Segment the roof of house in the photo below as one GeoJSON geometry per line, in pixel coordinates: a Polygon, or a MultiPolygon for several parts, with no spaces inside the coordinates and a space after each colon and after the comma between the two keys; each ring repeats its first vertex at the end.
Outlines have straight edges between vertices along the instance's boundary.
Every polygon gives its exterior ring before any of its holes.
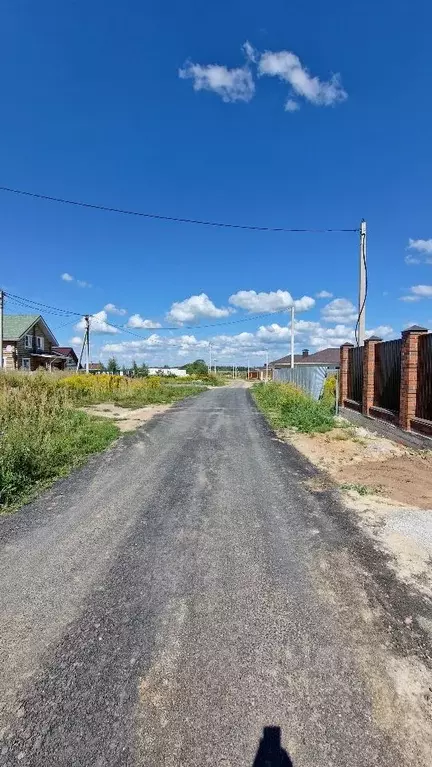
{"type": "Polygon", "coordinates": [[[72,347],[65,347],[53,346],[52,350],[57,353],[63,356],[71,356],[76,360],[74,361],[78,361],[77,355],[72,347]]]}
{"type": "MultiPolygon", "coordinates": [[[[334,348],[330,347],[314,353],[305,355],[301,354],[294,355],[294,361],[295,365],[302,364],[312,364],[335,365],[339,364],[340,360],[340,352],[339,348],[334,348]]],[[[269,367],[273,366],[277,364],[284,365],[289,365],[291,361],[290,355],[288,355],[269,363],[269,367]]]]}
{"type": "Polygon", "coordinates": [[[100,362],[90,362],[89,365],[89,369],[92,370],[103,370],[103,364],[100,362]]]}
{"type": "Polygon", "coordinates": [[[39,315],[32,315],[28,314],[24,315],[13,315],[5,314],[3,318],[3,337],[5,341],[16,341],[24,335],[35,323],[39,319],[39,315]]]}
{"type": "Polygon", "coordinates": [[[5,314],[3,318],[3,337],[4,341],[17,341],[38,322],[43,326],[46,333],[51,339],[54,344],[57,344],[57,340],[41,315],[35,314],[22,314],[5,314]]]}

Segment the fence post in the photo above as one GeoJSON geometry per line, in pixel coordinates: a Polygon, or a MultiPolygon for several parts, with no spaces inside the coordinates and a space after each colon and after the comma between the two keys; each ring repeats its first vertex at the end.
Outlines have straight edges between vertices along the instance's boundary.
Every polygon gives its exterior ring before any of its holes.
{"type": "Polygon", "coordinates": [[[353,347],[353,344],[346,342],[340,348],[340,365],[339,388],[339,402],[341,407],[343,407],[346,399],[348,399],[348,380],[349,370],[348,353],[349,349],[353,347]]]}
{"type": "Polygon", "coordinates": [[[419,337],[428,332],[426,328],[415,325],[402,332],[401,367],[400,411],[399,416],[399,426],[405,430],[411,430],[411,421],[415,416],[416,411],[418,368],[418,351],[419,337]]]}
{"type": "Polygon", "coordinates": [[[383,340],[376,336],[373,336],[366,340],[365,339],[363,358],[363,381],[362,404],[362,413],[367,416],[369,415],[369,411],[374,403],[374,388],[375,366],[375,346],[383,340]]]}

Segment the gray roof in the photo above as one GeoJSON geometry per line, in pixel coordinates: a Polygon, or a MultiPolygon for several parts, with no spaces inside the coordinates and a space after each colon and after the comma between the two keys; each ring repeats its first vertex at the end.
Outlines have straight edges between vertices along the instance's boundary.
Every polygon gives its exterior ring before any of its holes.
{"type": "MultiPolygon", "coordinates": [[[[340,352],[339,348],[330,347],[314,353],[303,356],[301,353],[294,356],[295,365],[305,365],[309,364],[322,365],[339,365],[340,361],[340,352]]],[[[291,360],[290,354],[269,363],[269,367],[277,365],[289,365],[291,360]]]]}

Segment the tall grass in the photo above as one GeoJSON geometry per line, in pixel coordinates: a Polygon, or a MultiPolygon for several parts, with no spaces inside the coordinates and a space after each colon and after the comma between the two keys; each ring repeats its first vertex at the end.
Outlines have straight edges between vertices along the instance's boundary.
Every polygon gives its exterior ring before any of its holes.
{"type": "Polygon", "coordinates": [[[124,407],[141,407],[149,404],[170,403],[199,393],[205,390],[205,387],[194,385],[172,383],[171,379],[155,376],[133,379],[121,376],[107,375],[102,374],[96,376],[72,375],[58,379],[58,385],[66,390],[74,403],[81,405],[105,402],[112,402],[124,407]]]}
{"type": "Polygon", "coordinates": [[[119,430],[114,423],[106,419],[92,417],[76,407],[104,402],[113,402],[126,407],[138,407],[154,403],[169,403],[204,391],[204,387],[188,385],[172,385],[156,377],[135,380],[122,377],[105,375],[95,376],[74,375],[66,376],[55,376],[42,373],[34,375],[18,373],[0,373],[0,511],[30,497],[35,488],[48,484],[55,478],[66,474],[90,454],[104,449],[118,436],[119,430]]]}
{"type": "Polygon", "coordinates": [[[112,422],[93,418],[75,409],[67,391],[47,376],[16,376],[0,375],[0,511],[29,497],[36,487],[47,484],[56,477],[64,475],[90,454],[104,449],[119,433],[118,429],[112,422]]]}
{"type": "Polygon", "coordinates": [[[314,400],[294,385],[289,383],[260,383],[255,385],[251,391],[258,406],[264,413],[275,428],[289,427],[305,433],[330,431],[334,426],[334,418],[329,398],[318,402],[314,400]]]}

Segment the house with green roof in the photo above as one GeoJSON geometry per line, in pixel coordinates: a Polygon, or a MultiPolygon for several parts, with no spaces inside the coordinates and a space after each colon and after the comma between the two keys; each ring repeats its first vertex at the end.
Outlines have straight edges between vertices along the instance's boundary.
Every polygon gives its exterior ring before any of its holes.
{"type": "Polygon", "coordinates": [[[40,369],[50,370],[55,369],[64,369],[66,360],[65,356],[54,349],[59,346],[57,340],[41,315],[31,314],[5,314],[3,318],[3,367],[7,370],[22,369],[30,372],[40,369]]]}

